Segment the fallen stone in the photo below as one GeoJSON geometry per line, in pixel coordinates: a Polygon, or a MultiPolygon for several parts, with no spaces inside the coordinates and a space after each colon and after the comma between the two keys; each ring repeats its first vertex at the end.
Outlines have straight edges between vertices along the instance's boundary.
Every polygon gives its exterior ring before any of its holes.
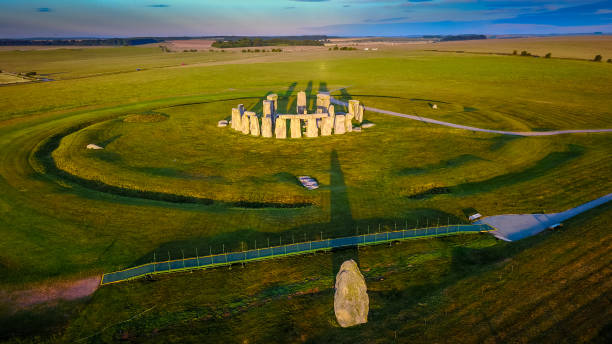
{"type": "Polygon", "coordinates": [[[226,120],[223,119],[218,122],[217,123],[217,127],[221,128],[223,127],[227,127],[227,123],[228,124],[226,120]]]}
{"type": "Polygon", "coordinates": [[[348,260],[343,263],[336,277],[334,303],[334,312],[339,325],[342,327],[348,327],[360,324],[367,323],[368,319],[369,305],[369,299],[364,277],[359,270],[359,268],[354,260],[348,260]]]}
{"type": "Polygon", "coordinates": [[[99,146],[95,144],[89,144],[86,147],[87,149],[100,150],[105,148],[99,146]]]}
{"type": "Polygon", "coordinates": [[[375,124],[373,123],[364,123],[366,124],[362,124],[361,127],[362,128],[369,128],[375,126],[375,124]]]}
{"type": "Polygon", "coordinates": [[[354,126],[352,129],[353,132],[361,132],[362,130],[362,128],[358,126],[354,126]]]}
{"type": "Polygon", "coordinates": [[[438,108],[437,104],[433,104],[432,107],[432,109],[438,109],[438,108]]]}

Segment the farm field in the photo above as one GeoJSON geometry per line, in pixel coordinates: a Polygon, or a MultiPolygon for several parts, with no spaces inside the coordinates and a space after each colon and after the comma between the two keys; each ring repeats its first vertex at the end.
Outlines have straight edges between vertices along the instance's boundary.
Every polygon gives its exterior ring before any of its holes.
{"type": "MultiPolygon", "coordinates": [[[[532,137],[518,137],[466,131],[368,112],[364,119],[376,125],[359,132],[327,137],[279,140],[248,136],[216,125],[240,103],[248,110],[261,112],[261,102],[269,92],[279,94],[279,112],[295,113],[297,91],[307,92],[311,110],[318,91],[329,91],[338,100],[358,99],[368,106],[488,129],[523,131],[612,128],[610,87],[612,64],[573,60],[426,51],[412,47],[373,51],[315,51],[241,54],[240,50],[165,53],[155,46],[69,50],[0,51],[0,68],[13,73],[34,71],[55,81],[0,87],[0,275],[0,328],[0,341],[14,337],[26,340],[110,342],[123,338],[136,341],[185,342],[207,333],[220,342],[243,342],[244,329],[258,327],[253,343],[282,337],[288,341],[375,341],[377,333],[399,341],[443,341],[444,332],[466,337],[464,341],[540,341],[543,333],[566,341],[603,339],[610,326],[608,268],[610,206],[600,207],[571,221],[561,232],[548,233],[516,243],[503,243],[487,235],[413,241],[393,245],[307,256],[177,275],[100,288],[89,301],[61,301],[50,309],[40,305],[15,310],[15,294],[23,290],[72,282],[165,257],[234,250],[260,243],[335,237],[364,232],[435,223],[464,223],[472,211],[485,215],[560,212],[609,193],[612,186],[612,134],[603,133],[532,137]],[[372,322],[340,334],[333,323],[333,278],[340,262],[356,254],[371,291],[372,322]],[[314,176],[321,188],[308,192],[295,178],[300,175],[314,176]],[[554,276],[555,285],[548,291],[539,276],[554,276]],[[47,321],[55,309],[64,313],[66,318],[47,321]],[[25,328],[39,327],[38,338],[27,335],[25,328]],[[534,314],[532,324],[517,321],[527,314],[534,314]],[[555,308],[554,300],[566,300],[568,306],[555,308]],[[552,319],[540,314],[556,308],[552,319]],[[86,150],[93,143],[105,149],[86,150]]],[[[611,49],[606,42],[572,37],[554,42],[569,55],[592,54],[582,47],[611,49]]]]}

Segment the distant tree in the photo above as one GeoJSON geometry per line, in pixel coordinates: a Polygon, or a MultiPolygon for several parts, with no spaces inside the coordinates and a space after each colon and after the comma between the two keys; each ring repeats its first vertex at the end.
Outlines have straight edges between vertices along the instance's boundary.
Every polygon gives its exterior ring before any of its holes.
{"type": "Polygon", "coordinates": [[[339,50],[339,47],[337,45],[332,49],[335,50],[339,50]]]}
{"type": "Polygon", "coordinates": [[[600,55],[596,55],[593,60],[595,62],[601,62],[602,60],[602,56],[600,55]]]}
{"type": "Polygon", "coordinates": [[[546,58],[551,58],[551,53],[550,52],[546,54],[545,57],[546,58]]]}
{"type": "MultiPolygon", "coordinates": [[[[612,59],[608,59],[607,62],[608,63],[612,63],[612,59]]],[[[1,72],[1,71],[0,70],[0,72],[1,72]]]]}
{"type": "Polygon", "coordinates": [[[521,56],[530,56],[531,54],[526,51],[522,51],[521,54],[521,56]]]}
{"type": "Polygon", "coordinates": [[[517,55],[518,54],[517,50],[514,50],[513,53],[513,55],[517,55]]]}
{"type": "Polygon", "coordinates": [[[33,72],[28,72],[24,75],[29,77],[34,76],[38,73],[31,71],[33,72]]]}
{"type": "Polygon", "coordinates": [[[226,51],[223,49],[220,51],[223,53],[226,51]]]}
{"type": "Polygon", "coordinates": [[[248,51],[246,49],[242,49],[241,51],[242,53],[246,53],[248,51]]]}
{"type": "Polygon", "coordinates": [[[330,51],[333,49],[331,47],[327,49],[330,51]]]}

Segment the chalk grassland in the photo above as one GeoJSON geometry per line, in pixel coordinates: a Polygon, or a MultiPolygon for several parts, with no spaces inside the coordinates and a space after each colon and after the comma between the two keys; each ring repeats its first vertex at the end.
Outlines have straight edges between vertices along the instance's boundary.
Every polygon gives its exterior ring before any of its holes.
{"type": "Polygon", "coordinates": [[[442,342],[530,342],[549,343],[606,342],[612,317],[610,298],[612,287],[609,259],[612,237],[607,224],[612,219],[609,205],[570,221],[563,230],[513,244],[496,241],[489,236],[474,236],[406,242],[389,247],[385,246],[371,247],[351,252],[339,252],[250,264],[215,270],[156,277],[155,281],[140,281],[106,287],[100,290],[68,327],[63,340],[72,341],[86,337],[85,342],[113,342],[121,339],[142,342],[186,342],[202,340],[209,342],[259,342],[376,343],[399,342],[421,343],[442,342]],[[370,301],[369,324],[351,329],[342,329],[336,324],[333,311],[334,278],[340,264],[349,257],[356,258],[366,279],[370,301]]]}
{"type": "Polygon", "coordinates": [[[73,52],[61,50],[0,53],[0,66],[9,71],[35,71],[41,74],[66,72],[65,80],[0,87],[0,279],[0,289],[7,291],[26,288],[30,283],[78,279],[148,261],[169,254],[173,258],[209,250],[216,252],[264,243],[298,238],[349,234],[377,227],[390,228],[405,221],[411,226],[425,222],[461,221],[472,208],[487,213],[560,211],[610,192],[610,137],[606,133],[537,138],[512,138],[462,131],[373,114],[365,116],[377,125],[359,134],[299,141],[278,141],[253,138],[215,127],[218,120],[229,116],[231,107],[241,103],[256,109],[267,92],[278,92],[285,110],[293,110],[297,90],[332,90],[350,84],[348,89],[334,92],[335,97],[361,99],[368,105],[465,124],[508,130],[536,130],[611,127],[609,87],[612,66],[605,63],[498,56],[398,51],[315,52],[308,54],[253,55],[238,53],[166,53],[150,48],[104,48],[73,52]],[[126,190],[152,191],[214,199],[215,204],[157,201],[137,196],[126,190]],[[313,193],[302,190],[292,177],[301,173],[316,175],[324,187],[313,193]],[[308,202],[311,206],[292,208],[246,207],[230,203],[243,200],[258,203],[283,203],[308,202]],[[105,145],[105,150],[94,152],[83,149],[91,141],[105,145]],[[160,121],[143,121],[153,113],[167,118],[160,121]],[[134,69],[147,63],[151,67],[140,72],[134,69]],[[429,103],[439,104],[439,111],[431,110],[429,103]],[[55,163],[72,177],[54,169],[55,163]],[[91,185],[96,179],[106,184],[91,185]]]}

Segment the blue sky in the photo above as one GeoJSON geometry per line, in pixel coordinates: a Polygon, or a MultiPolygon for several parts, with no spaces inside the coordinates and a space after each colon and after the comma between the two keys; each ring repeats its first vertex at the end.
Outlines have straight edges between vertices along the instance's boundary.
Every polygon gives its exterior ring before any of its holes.
{"type": "Polygon", "coordinates": [[[612,33],[612,1],[566,0],[487,0],[244,0],[0,0],[0,38],[38,37],[77,37],[176,36],[231,35],[300,35],[304,34],[353,35],[382,35],[393,36],[431,34],[455,34],[464,33],[509,34],[588,33],[598,31],[612,33]]]}

